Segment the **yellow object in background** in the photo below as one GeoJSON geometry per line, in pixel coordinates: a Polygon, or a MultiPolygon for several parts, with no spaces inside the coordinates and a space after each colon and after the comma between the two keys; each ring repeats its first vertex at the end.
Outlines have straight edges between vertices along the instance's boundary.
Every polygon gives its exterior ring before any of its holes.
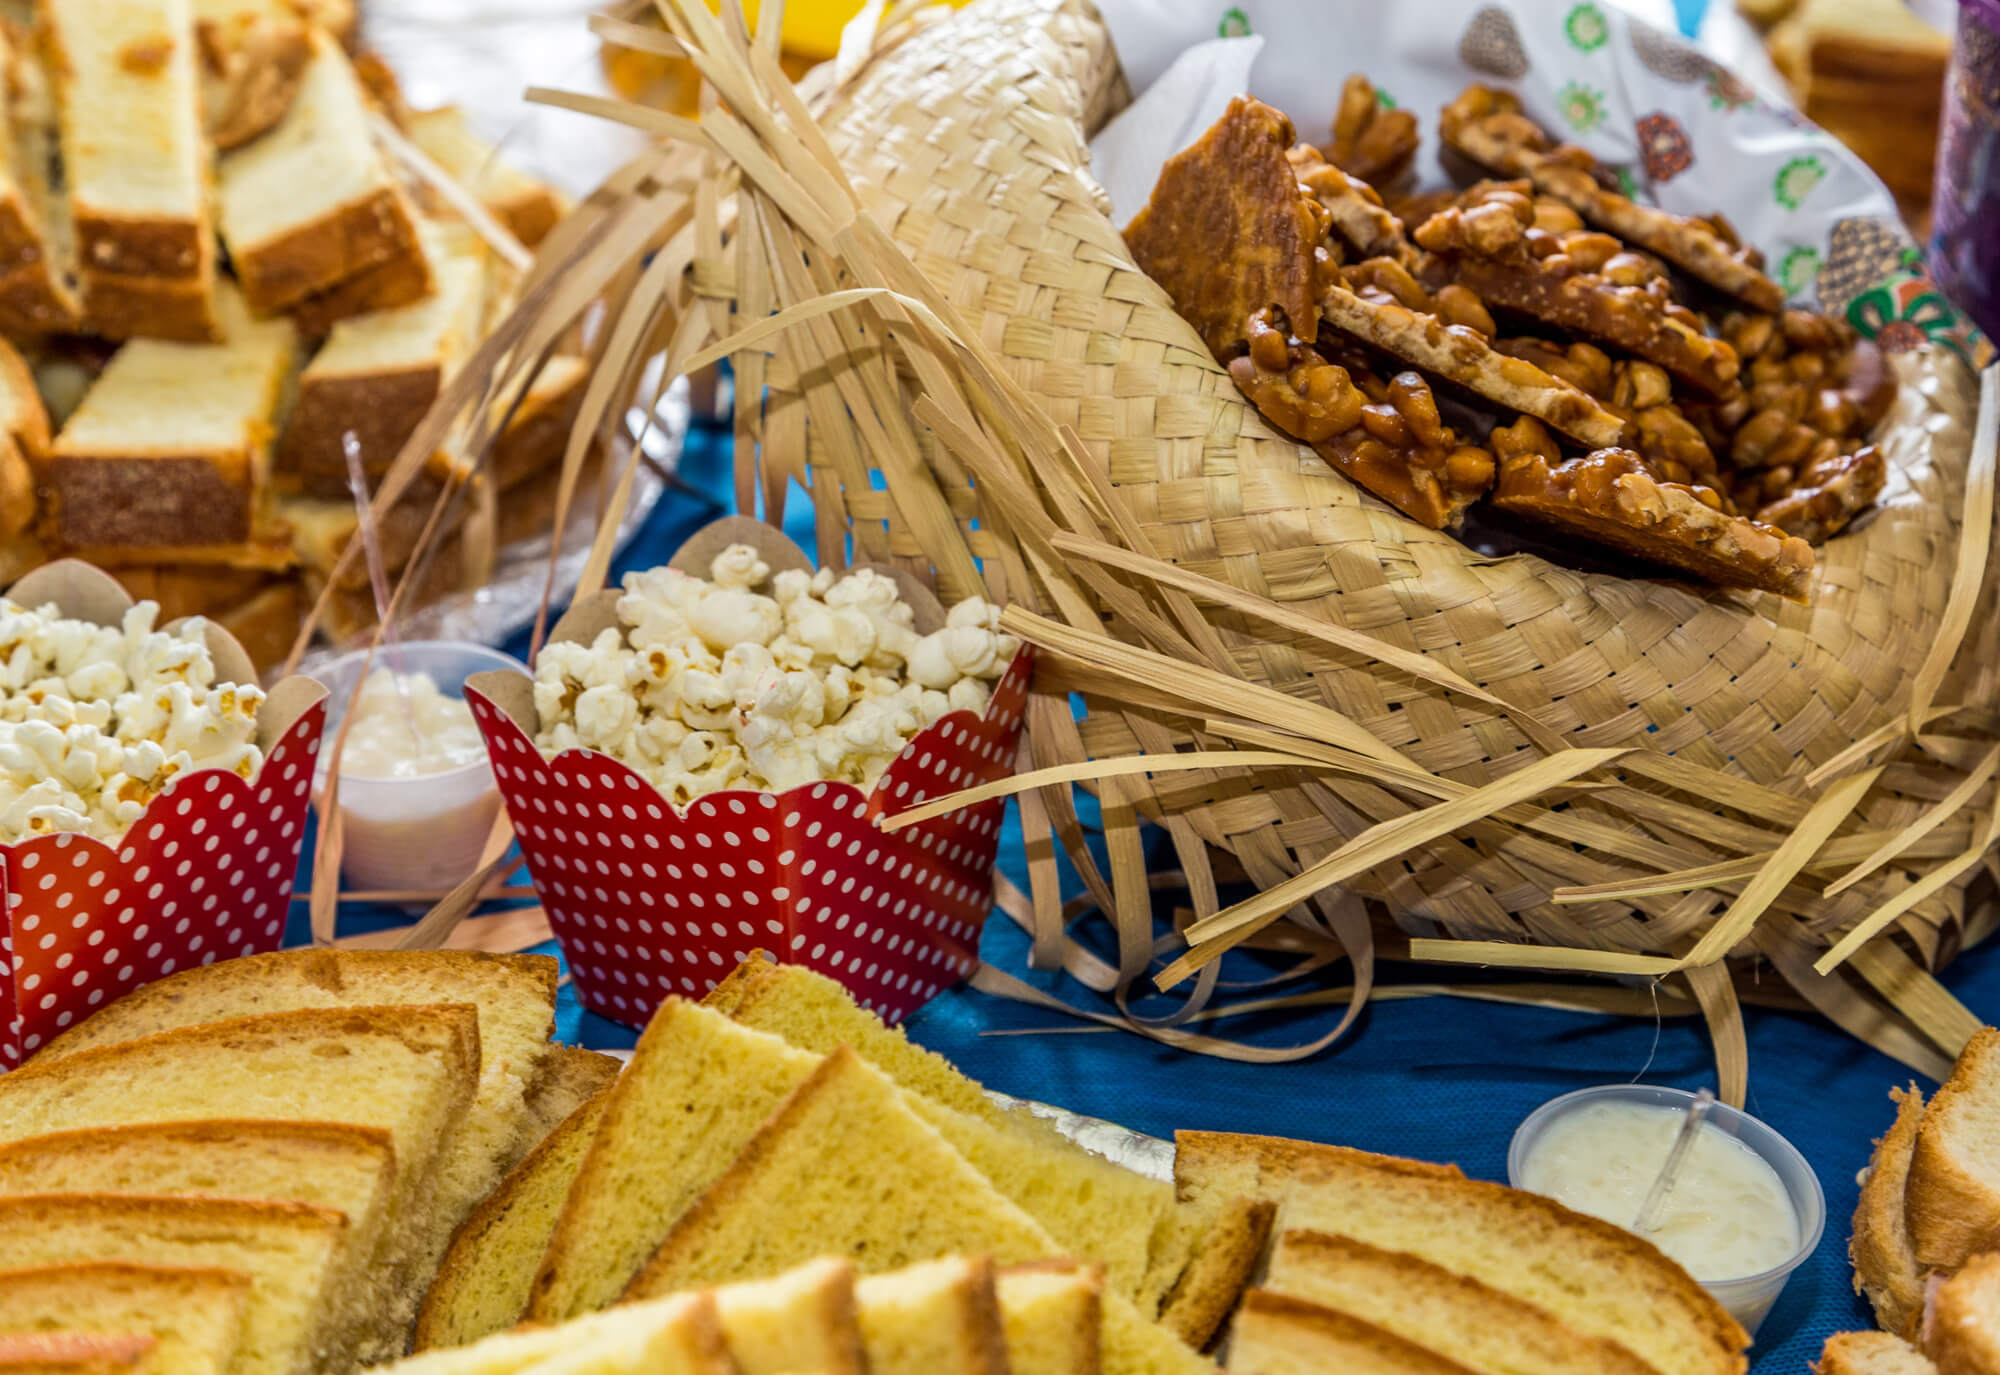
{"type": "MultiPolygon", "coordinates": [[[[699,84],[692,65],[681,59],[670,59],[605,44],[602,62],[612,88],[625,98],[685,114],[695,113],[699,84]]],[[[863,8],[864,0],[790,0],[785,4],[781,32],[782,64],[794,81],[807,69],[836,55],[844,26],[863,8]]],[[[658,25],[658,16],[651,4],[611,6],[611,13],[637,10],[622,17],[658,25]]],[[[746,17],[753,30],[759,14],[758,0],[743,0],[746,17]]],[[[720,12],[720,0],[708,0],[710,11],[720,12]]],[[[955,8],[969,0],[947,0],[955,8]]]]}

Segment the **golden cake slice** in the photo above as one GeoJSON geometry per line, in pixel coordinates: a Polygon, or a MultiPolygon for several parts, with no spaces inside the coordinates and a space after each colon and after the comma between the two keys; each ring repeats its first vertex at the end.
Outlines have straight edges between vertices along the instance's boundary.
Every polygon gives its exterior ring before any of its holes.
{"type": "Polygon", "coordinates": [[[1356,1375],[1480,1375],[1476,1371],[1411,1340],[1347,1314],[1281,1294],[1256,1289],[1247,1293],[1232,1329],[1227,1370],[1248,1375],[1320,1375],[1331,1370],[1356,1375]]]}
{"type": "Polygon", "coordinates": [[[625,1305],[557,1326],[528,1326],[491,1336],[467,1346],[426,1351],[381,1368],[382,1375],[513,1375],[533,1370],[537,1375],[741,1375],[729,1354],[712,1294],[679,1294],[649,1303],[625,1305]]]}
{"type": "Polygon", "coordinates": [[[1166,162],[1148,205],[1127,226],[1124,238],[1137,266],[1167,291],[1177,312],[1193,326],[1218,360],[1225,362],[1242,351],[1251,314],[1276,307],[1300,337],[1311,338],[1317,324],[1315,250],[1325,235],[1325,213],[1316,199],[1302,189],[1286,155],[1294,140],[1292,125],[1283,114],[1248,97],[1237,97],[1201,139],[1166,162]]]}
{"type": "Polygon", "coordinates": [[[1101,1367],[1101,1268],[1072,1258],[1007,1266],[996,1272],[996,1289],[1011,1375],[1097,1375],[1101,1367]]]}
{"type": "Polygon", "coordinates": [[[99,1260],[0,1271],[0,1332],[38,1331],[53,1327],[73,1331],[146,1334],[157,1340],[154,1348],[139,1364],[136,1375],[223,1375],[233,1361],[252,1284],[251,1275],[241,1270],[152,1265],[99,1260]]]}
{"type": "Polygon", "coordinates": [[[1825,1341],[1820,1358],[1811,1367],[1816,1375],[1937,1375],[1937,1368],[1928,1357],[1900,1337],[1881,1331],[1835,1333],[1825,1341]]]}
{"type": "Polygon", "coordinates": [[[891,1273],[867,1276],[856,1286],[856,1304],[869,1375],[1011,1375],[991,1262],[983,1258],[947,1257],[891,1273]]]}
{"type": "Polygon", "coordinates": [[[56,111],[47,73],[29,30],[0,25],[0,146],[0,261],[10,265],[0,276],[0,333],[20,339],[78,329],[83,306],[77,293],[74,233],[67,199],[53,192],[48,178],[56,162],[56,111]]]}
{"type": "Polygon", "coordinates": [[[789,1372],[812,1371],[836,1375],[883,1375],[872,1370],[857,1311],[857,1288],[853,1263],[835,1256],[803,1264],[774,1278],[727,1285],[712,1291],[728,1351],[740,1375],[785,1375],[789,1372]]]}
{"type": "Polygon", "coordinates": [[[1905,1195],[1917,1135],[1924,1113],[1924,1099],[1913,1083],[1906,1090],[1890,1089],[1897,1110],[1893,1125],[1876,1143],[1854,1214],[1849,1251],[1854,1268],[1856,1286],[1870,1301],[1879,1325],[1886,1331],[1914,1338],[1923,1313],[1924,1279],[1913,1252],[1905,1210],[1905,1195]]]}

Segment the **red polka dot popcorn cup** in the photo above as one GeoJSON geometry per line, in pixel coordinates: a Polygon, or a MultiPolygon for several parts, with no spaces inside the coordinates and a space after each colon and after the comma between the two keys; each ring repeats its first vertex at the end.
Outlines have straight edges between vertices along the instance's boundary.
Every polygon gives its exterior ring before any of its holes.
{"type": "Polygon", "coordinates": [[[855,704],[836,714],[815,692],[858,703],[888,694],[883,682],[848,683],[842,664],[888,664],[884,643],[903,644],[896,701],[912,701],[948,676],[934,663],[947,641],[962,666],[978,636],[945,637],[953,618],[970,625],[978,607],[945,608],[907,573],[860,569],[846,583],[815,571],[795,546],[756,522],[734,517],[696,535],[669,566],[578,602],[553,630],[533,678],[505,671],[474,676],[466,690],[531,874],[584,1006],[618,1022],[642,1027],[667,995],[700,997],[759,947],[837,979],[891,1024],[972,971],[987,911],[1003,806],[997,799],[889,834],[874,823],[922,802],[1010,774],[1031,672],[1030,652],[1009,640],[990,643],[977,690],[955,683],[924,725],[889,735],[875,718],[851,730],[855,704]],[[632,736],[670,712],[682,714],[659,733],[681,743],[700,735],[705,769],[686,775],[650,762],[659,751],[632,736]],[[869,767],[829,766],[829,737],[843,750],[871,734],[869,767]],[[873,639],[857,616],[828,616],[867,597],[890,620],[873,639]],[[678,652],[691,657],[649,685],[648,656],[678,652]],[[795,707],[800,696],[813,698],[783,731],[769,724],[774,700],[795,707]],[[741,623],[766,636],[752,651],[729,639],[724,627],[741,623]],[[617,731],[612,749],[590,743],[600,716],[617,731]],[[634,681],[653,713],[627,720],[634,681]],[[839,645],[809,657],[799,641],[839,645]],[[890,611],[889,581],[909,615],[890,611]],[[735,695],[716,695],[716,679],[735,682],[735,695]],[[709,647],[672,645],[706,634],[709,647]]]}
{"type": "Polygon", "coordinates": [[[232,637],[209,622],[182,621],[155,631],[147,604],[136,605],[109,575],[78,561],[40,567],[10,588],[0,605],[0,1004],[0,1070],[19,1064],[60,1031],[142,984],[189,966],[273,950],[281,943],[298,862],[323,716],[323,689],[308,678],[288,678],[263,694],[250,659],[232,637]]]}

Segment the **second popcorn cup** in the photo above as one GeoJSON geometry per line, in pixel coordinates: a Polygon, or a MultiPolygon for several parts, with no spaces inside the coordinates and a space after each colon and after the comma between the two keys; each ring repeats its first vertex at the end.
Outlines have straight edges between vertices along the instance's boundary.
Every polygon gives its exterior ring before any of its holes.
{"type": "Polygon", "coordinates": [[[874,820],[1011,773],[1032,655],[993,634],[978,602],[947,611],[915,580],[894,571],[820,574],[783,535],[747,518],[729,518],[694,536],[669,565],[577,603],[553,630],[534,679],[509,671],[475,675],[466,690],[533,879],[586,1008],[640,1027],[668,995],[701,997],[757,947],[835,978],[891,1024],[971,972],[986,912],[1004,804],[996,800],[888,834],[874,820]]]}

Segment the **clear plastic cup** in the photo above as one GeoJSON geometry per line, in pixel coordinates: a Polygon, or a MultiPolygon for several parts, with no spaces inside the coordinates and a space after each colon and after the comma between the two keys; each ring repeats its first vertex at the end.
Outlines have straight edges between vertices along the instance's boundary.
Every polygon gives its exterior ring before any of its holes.
{"type": "MultiPolygon", "coordinates": [[[[1705,1121],[1756,1152],[1774,1170],[1787,1193],[1799,1223],[1799,1246],[1786,1261],[1758,1274],[1700,1282],[1730,1312],[1753,1338],[1793,1271],[1817,1248],[1825,1225],[1825,1202],[1819,1181],[1803,1155],[1775,1130],[1753,1117],[1717,1101],[1705,1121]]],[[[1669,1087],[1625,1084],[1583,1088],[1548,1101],[1527,1117],[1513,1135],[1508,1156],[1509,1184],[1520,1188],[1527,1161],[1544,1130],[1563,1115],[1583,1107],[1608,1101],[1687,1110],[1695,1101],[1694,1093],[1669,1087]]]]}
{"type": "MultiPolygon", "coordinates": [[[[445,771],[409,777],[366,777],[342,768],[338,803],[343,830],[342,874],[348,889],[366,891],[412,891],[443,894],[473,871],[502,804],[488,759],[482,758],[445,771]]],[[[496,668],[530,672],[520,661],[483,645],[449,641],[411,641],[377,649],[370,671],[384,667],[403,674],[426,673],[445,696],[461,696],[469,676],[496,668]]],[[[328,718],[316,792],[323,786],[334,740],[362,673],[367,653],[359,651],[335,659],[315,674],[328,688],[328,718]]]]}

